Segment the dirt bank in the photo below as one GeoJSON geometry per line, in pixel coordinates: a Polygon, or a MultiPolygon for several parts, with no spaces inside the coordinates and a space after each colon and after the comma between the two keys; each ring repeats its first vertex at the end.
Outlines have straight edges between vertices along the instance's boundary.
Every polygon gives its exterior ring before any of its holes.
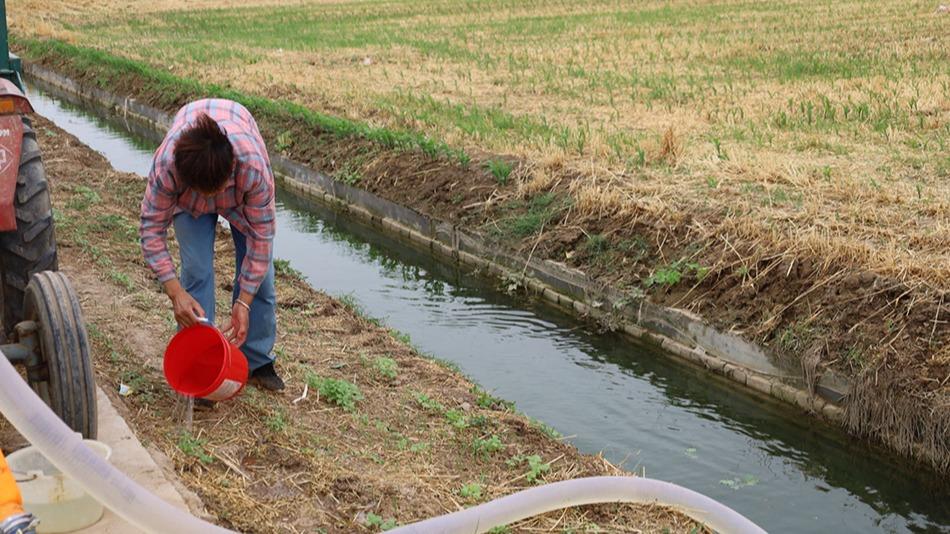
{"type": "MultiPolygon", "coordinates": [[[[167,302],[140,257],[136,236],[137,206],[145,187],[141,177],[114,171],[103,157],[38,116],[35,123],[44,152],[53,193],[61,265],[79,291],[94,347],[97,381],[112,394],[123,383],[133,388],[130,397],[113,397],[142,441],[156,446],[171,458],[179,475],[223,525],[249,532],[339,532],[372,531],[455,510],[544,481],[620,472],[601,458],[583,455],[453,371],[420,355],[355,310],[310,288],[284,263],[278,269],[279,365],[289,384],[284,394],[266,394],[251,388],[236,402],[223,404],[212,411],[196,413],[192,432],[185,432],[172,395],[165,388],[160,369],[161,353],[174,328],[167,302]],[[308,395],[299,401],[308,382],[308,395]]],[[[608,531],[691,531],[696,525],[683,516],[661,508],[608,505],[551,514],[514,526],[511,531],[557,528],[595,528],[608,531]]],[[[226,303],[233,266],[230,239],[218,239],[218,301],[226,303]]]]}

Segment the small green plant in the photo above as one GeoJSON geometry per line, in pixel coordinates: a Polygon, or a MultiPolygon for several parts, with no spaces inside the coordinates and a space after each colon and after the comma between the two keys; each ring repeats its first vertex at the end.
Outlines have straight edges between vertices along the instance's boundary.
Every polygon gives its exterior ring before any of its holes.
{"type": "Polygon", "coordinates": [[[276,136],[275,142],[275,147],[278,151],[283,152],[287,150],[293,146],[294,142],[293,136],[290,131],[285,131],[276,136]]]}
{"type": "Polygon", "coordinates": [[[391,380],[396,378],[398,373],[398,367],[396,362],[394,359],[387,357],[377,357],[373,363],[373,368],[382,376],[387,379],[391,380]]]}
{"type": "Polygon", "coordinates": [[[864,352],[858,345],[853,345],[845,352],[845,359],[852,367],[861,368],[865,367],[866,361],[864,352]]]}
{"type": "Polygon", "coordinates": [[[527,208],[527,212],[499,221],[492,231],[499,235],[517,238],[523,238],[537,233],[552,219],[571,205],[570,201],[565,199],[559,202],[556,194],[548,192],[535,196],[526,204],[515,204],[514,206],[527,208]]]}
{"type": "Polygon", "coordinates": [[[552,439],[560,439],[562,436],[557,430],[543,422],[532,418],[530,420],[531,426],[539,430],[548,437],[552,439]]]}
{"type": "Polygon", "coordinates": [[[380,531],[388,531],[399,525],[394,518],[383,519],[383,517],[371,512],[366,515],[366,522],[367,526],[379,528],[380,531]]]}
{"type": "Polygon", "coordinates": [[[272,431],[281,433],[285,431],[287,427],[287,422],[285,414],[282,409],[279,409],[266,418],[266,426],[272,431]]]}
{"type": "Polygon", "coordinates": [[[92,206],[101,202],[101,196],[94,190],[84,185],[80,185],[75,188],[76,195],[67,202],[67,207],[78,210],[85,210],[92,206]]]}
{"type": "Polygon", "coordinates": [[[685,275],[693,275],[699,281],[703,280],[708,273],[709,268],[702,266],[695,262],[689,262],[684,259],[680,259],[666,266],[655,270],[653,274],[643,282],[646,287],[662,286],[671,287],[679,283],[685,275]]]}
{"type": "Polygon", "coordinates": [[[539,478],[545,473],[549,472],[551,467],[549,463],[545,463],[539,455],[534,455],[528,456],[522,455],[518,455],[505,462],[512,467],[524,464],[528,464],[528,470],[525,475],[526,480],[533,483],[539,482],[539,478]]]}
{"type": "Polygon", "coordinates": [[[797,352],[804,350],[808,345],[814,336],[813,330],[806,324],[802,322],[798,322],[784,328],[781,332],[778,339],[779,345],[784,349],[788,351],[797,352]]]}
{"type": "Polygon", "coordinates": [[[274,263],[275,272],[277,275],[281,275],[293,278],[302,279],[303,277],[302,273],[291,266],[290,261],[285,259],[275,258],[274,263]]]}
{"type": "Polygon", "coordinates": [[[482,485],[478,483],[469,483],[462,486],[459,491],[459,495],[463,498],[476,501],[481,499],[482,495],[483,489],[482,485]]]}
{"type": "Polygon", "coordinates": [[[712,140],[718,159],[725,161],[729,159],[729,157],[726,153],[722,146],[720,138],[713,137],[712,140]]]}
{"type": "Polygon", "coordinates": [[[661,286],[672,286],[678,284],[682,277],[682,273],[677,267],[672,266],[657,269],[645,282],[646,287],[661,286]]]}
{"type": "Polygon", "coordinates": [[[646,153],[644,148],[638,146],[636,150],[636,156],[634,160],[634,164],[638,167],[646,167],[646,153]]]}
{"type": "Polygon", "coordinates": [[[597,257],[606,253],[609,248],[609,242],[606,237],[600,234],[592,234],[587,237],[585,245],[585,249],[588,255],[592,257],[597,257]]]}
{"type": "Polygon", "coordinates": [[[472,447],[476,455],[487,457],[494,453],[504,449],[504,445],[499,437],[493,434],[488,438],[475,438],[472,443],[472,447]]]}
{"type": "Polygon", "coordinates": [[[476,397],[476,405],[485,409],[489,409],[514,410],[514,403],[497,397],[477,386],[473,386],[471,391],[476,397]]]}
{"type": "Polygon", "coordinates": [[[184,432],[180,437],[178,443],[178,447],[184,454],[196,458],[201,462],[207,464],[213,463],[214,459],[205,450],[206,440],[199,439],[193,436],[189,432],[184,432]]]}
{"type": "Polygon", "coordinates": [[[487,532],[487,534],[511,534],[512,532],[511,528],[507,525],[498,526],[494,527],[487,532]]]}
{"type": "Polygon", "coordinates": [[[389,329],[388,332],[398,341],[406,345],[411,345],[411,337],[406,333],[393,329],[389,329]]]}
{"type": "Polygon", "coordinates": [[[445,412],[445,416],[449,423],[454,427],[458,429],[463,429],[469,426],[469,421],[462,411],[454,409],[450,409],[445,412]]]}
{"type": "Polygon", "coordinates": [[[309,387],[319,392],[321,397],[349,411],[354,410],[357,402],[365,398],[357,385],[342,379],[324,378],[309,371],[306,378],[309,387]]]}
{"type": "Polygon", "coordinates": [[[366,316],[362,306],[356,296],[350,292],[337,297],[340,303],[356,315],[361,317],[366,316]]]}
{"type": "Polygon", "coordinates": [[[508,182],[510,174],[512,170],[512,165],[504,160],[488,160],[485,165],[494,177],[497,183],[501,185],[506,185],[508,182]]]}
{"type": "Polygon", "coordinates": [[[426,442],[419,442],[412,444],[409,448],[410,452],[415,453],[423,452],[429,448],[429,444],[426,442]]]}
{"type": "Polygon", "coordinates": [[[414,394],[415,401],[423,408],[430,411],[441,413],[445,411],[444,405],[425,394],[420,392],[414,394]]]}
{"type": "Polygon", "coordinates": [[[135,289],[135,285],[132,281],[130,277],[125,273],[112,269],[109,273],[110,278],[115,282],[123,287],[128,291],[132,291],[135,289]]]}

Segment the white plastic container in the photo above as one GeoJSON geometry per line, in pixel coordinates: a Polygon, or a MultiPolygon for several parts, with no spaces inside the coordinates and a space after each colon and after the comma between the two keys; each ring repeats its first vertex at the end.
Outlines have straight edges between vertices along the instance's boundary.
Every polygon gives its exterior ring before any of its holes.
{"type": "MultiPolygon", "coordinates": [[[[35,447],[30,446],[10,454],[7,459],[11,471],[13,471],[22,494],[26,511],[33,513],[40,521],[37,533],[62,533],[75,531],[96,523],[103,515],[103,506],[85,492],[76,481],[65,476],[48,461],[35,447]]],[[[111,448],[103,443],[92,440],[83,440],[86,445],[107,461],[111,455],[111,448]]]]}

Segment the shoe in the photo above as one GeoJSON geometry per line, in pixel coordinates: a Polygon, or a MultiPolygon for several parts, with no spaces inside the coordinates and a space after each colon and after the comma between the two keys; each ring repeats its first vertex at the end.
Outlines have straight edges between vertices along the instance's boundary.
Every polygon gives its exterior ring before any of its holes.
{"type": "Polygon", "coordinates": [[[261,389],[272,391],[280,391],[284,389],[285,385],[282,379],[277,374],[273,363],[269,363],[256,369],[251,372],[248,382],[253,385],[261,389]]]}

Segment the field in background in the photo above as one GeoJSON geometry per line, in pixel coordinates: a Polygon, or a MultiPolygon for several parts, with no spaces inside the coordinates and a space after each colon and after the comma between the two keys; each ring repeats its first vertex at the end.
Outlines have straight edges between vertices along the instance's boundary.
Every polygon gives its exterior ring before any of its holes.
{"type": "Polygon", "coordinates": [[[935,14],[932,1],[687,2],[429,1],[183,2],[179,0],[82,2],[24,0],[9,3],[14,35],[59,38],[170,70],[173,74],[232,86],[247,93],[294,101],[321,111],[388,127],[417,130],[477,155],[488,152],[524,158],[516,173],[530,189],[542,189],[571,169],[576,209],[610,216],[645,210],[659,218],[697,217],[703,234],[729,234],[777,252],[803,253],[946,289],[950,274],[950,78],[950,16],[935,14]]]}

